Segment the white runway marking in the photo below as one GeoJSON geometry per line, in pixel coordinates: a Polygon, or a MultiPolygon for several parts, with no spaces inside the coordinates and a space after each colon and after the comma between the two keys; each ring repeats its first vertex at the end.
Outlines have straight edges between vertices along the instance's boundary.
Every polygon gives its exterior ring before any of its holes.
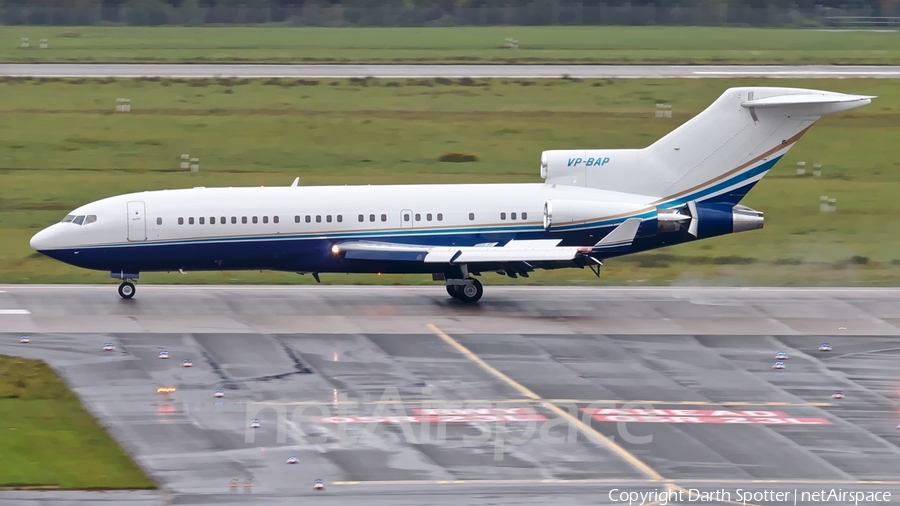
{"type": "Polygon", "coordinates": [[[587,79],[610,78],[710,78],[736,77],[778,78],[789,77],[831,78],[900,78],[900,66],[780,65],[519,65],[468,64],[452,65],[417,65],[411,64],[377,65],[211,64],[71,64],[44,63],[40,64],[0,64],[0,76],[20,77],[69,78],[136,78],[145,77],[168,78],[242,78],[255,79],[278,78],[363,78],[367,77],[389,79],[438,78],[499,78],[522,79],[562,78],[566,77],[587,79]]]}
{"type": "Polygon", "coordinates": [[[0,315],[26,315],[31,314],[30,311],[23,309],[0,309],[0,315]]]}

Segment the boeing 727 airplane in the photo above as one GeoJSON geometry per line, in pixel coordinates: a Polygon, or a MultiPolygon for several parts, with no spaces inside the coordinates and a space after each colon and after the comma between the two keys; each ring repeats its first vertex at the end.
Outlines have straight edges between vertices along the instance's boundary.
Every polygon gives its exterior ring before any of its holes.
{"type": "Polygon", "coordinates": [[[484,287],[474,276],[494,272],[516,278],[538,269],[590,268],[597,276],[605,259],[700,239],[763,228],[763,213],[738,204],[749,191],[822,115],[868,105],[874,97],[780,87],[729,88],[708,108],[650,146],[642,149],[588,149],[543,151],[540,168],[543,184],[468,184],[301,187],[295,183],[288,187],[206,188],[148,191],[111,197],[76,208],[61,221],[37,233],[29,242],[35,251],[80,268],[108,271],[120,281],[119,295],[127,300],[135,295],[134,282],[141,272],[232,270],[271,270],[312,274],[318,282],[320,273],[422,273],[444,282],[451,297],[467,302],[479,301],[484,287]]]}

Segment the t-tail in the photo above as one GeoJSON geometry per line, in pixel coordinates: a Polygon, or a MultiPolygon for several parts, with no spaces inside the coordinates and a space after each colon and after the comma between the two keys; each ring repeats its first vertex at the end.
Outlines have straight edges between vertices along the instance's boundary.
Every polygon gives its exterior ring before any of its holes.
{"type": "Polygon", "coordinates": [[[738,204],[747,193],[822,115],[853,109],[870,103],[874,97],[795,88],[767,87],[729,88],[705,110],[648,147],[640,149],[599,149],[546,151],[542,153],[541,172],[547,183],[594,188],[647,196],[659,213],[660,221],[683,222],[693,237],[710,236],[762,227],[762,214],[738,204]],[[730,225],[703,232],[703,220],[697,218],[704,214],[721,216],[712,222],[729,215],[730,225]]]}

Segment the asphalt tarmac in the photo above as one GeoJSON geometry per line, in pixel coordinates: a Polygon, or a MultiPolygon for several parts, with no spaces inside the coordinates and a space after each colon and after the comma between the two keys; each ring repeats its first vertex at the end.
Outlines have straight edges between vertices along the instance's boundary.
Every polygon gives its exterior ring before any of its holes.
{"type": "Polygon", "coordinates": [[[780,78],[900,78],[900,67],[896,66],[778,65],[717,66],[706,65],[686,66],[652,65],[287,65],[241,64],[45,64],[0,64],[0,76],[99,78],[114,77],[129,78],[144,77],[177,78],[391,78],[399,79],[410,78],[559,78],[568,76],[574,78],[712,78],[735,77],[780,78]]]}
{"type": "Polygon", "coordinates": [[[134,300],[119,300],[114,286],[0,286],[0,354],[40,358],[50,363],[162,489],[158,492],[0,491],[2,504],[291,504],[312,499],[321,504],[629,504],[855,504],[882,504],[900,499],[900,415],[900,343],[900,289],[818,289],[495,287],[486,282],[485,298],[475,307],[452,302],[441,287],[211,287],[139,285],[134,300]],[[786,352],[785,369],[773,369],[776,352],[786,352]],[[326,492],[311,490],[315,478],[326,480],[326,492]],[[115,342],[116,351],[102,352],[104,342],[115,342]],[[28,345],[17,342],[24,332],[32,338],[28,345]],[[832,351],[818,351],[823,342],[831,343],[832,351]]]}

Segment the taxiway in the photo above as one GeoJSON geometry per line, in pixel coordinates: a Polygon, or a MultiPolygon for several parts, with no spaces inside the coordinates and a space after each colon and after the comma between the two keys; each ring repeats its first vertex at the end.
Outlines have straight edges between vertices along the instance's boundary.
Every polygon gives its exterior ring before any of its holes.
{"type": "Polygon", "coordinates": [[[775,500],[775,493],[799,493],[797,504],[847,504],[802,493],[836,490],[899,495],[900,432],[897,428],[900,387],[900,289],[641,288],[498,287],[488,284],[485,297],[476,307],[453,302],[439,285],[426,287],[212,287],[139,285],[135,299],[119,300],[114,286],[0,286],[0,353],[47,360],[162,489],[158,494],[0,491],[2,504],[111,504],[133,500],[140,504],[289,504],[314,497],[320,504],[623,504],[622,493],[669,493],[669,504],[697,503],[695,493],[714,494],[705,504],[786,504],[794,499],[775,500]],[[788,353],[785,370],[771,369],[778,351],[788,353]],[[315,477],[327,481],[325,493],[311,491],[315,477]],[[166,396],[156,392],[160,385],[177,389],[166,396]],[[107,341],[117,344],[114,352],[100,351],[107,341]],[[31,335],[30,344],[17,343],[22,332],[31,335]],[[261,421],[259,430],[247,427],[253,417],[261,421]],[[831,399],[833,390],[843,390],[845,399],[831,399]],[[212,398],[216,388],[225,389],[225,398],[212,398]],[[182,359],[192,359],[194,367],[180,368],[182,359]],[[156,358],[162,349],[171,352],[168,360],[156,358]],[[827,340],[833,351],[817,350],[827,340]]]}

